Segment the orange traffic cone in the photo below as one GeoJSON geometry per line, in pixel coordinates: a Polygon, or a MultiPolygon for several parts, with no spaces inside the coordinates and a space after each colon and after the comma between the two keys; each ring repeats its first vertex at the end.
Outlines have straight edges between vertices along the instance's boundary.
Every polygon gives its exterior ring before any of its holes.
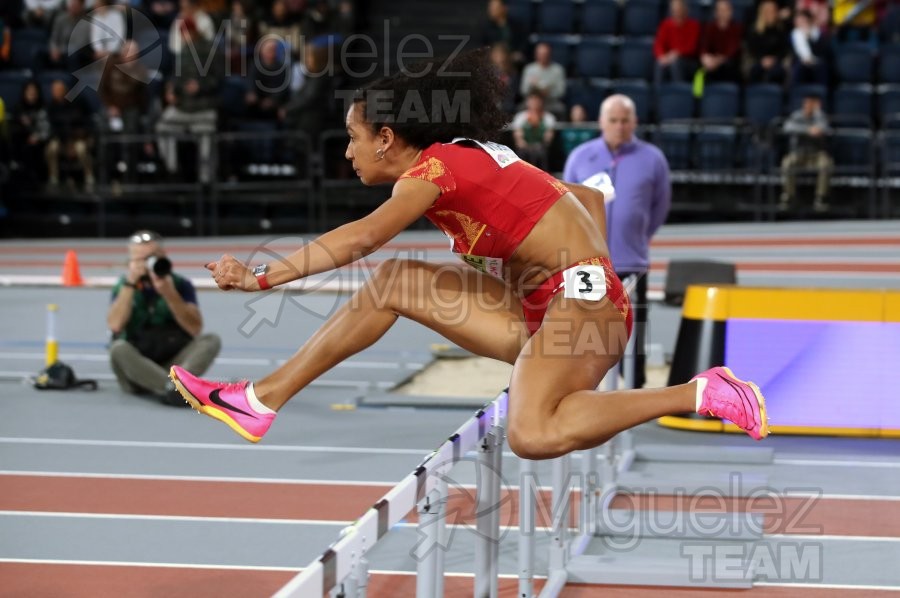
{"type": "Polygon", "coordinates": [[[83,280],[81,276],[76,253],[73,249],[66,252],[62,276],[62,286],[83,286],[83,280]]]}

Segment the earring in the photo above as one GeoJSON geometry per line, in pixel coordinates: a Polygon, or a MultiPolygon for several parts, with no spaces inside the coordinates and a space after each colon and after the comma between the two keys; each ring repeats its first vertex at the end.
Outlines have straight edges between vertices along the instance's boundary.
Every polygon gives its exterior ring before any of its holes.
{"type": "Polygon", "coordinates": [[[377,160],[383,160],[385,151],[384,148],[379,148],[376,152],[376,156],[377,160]]]}

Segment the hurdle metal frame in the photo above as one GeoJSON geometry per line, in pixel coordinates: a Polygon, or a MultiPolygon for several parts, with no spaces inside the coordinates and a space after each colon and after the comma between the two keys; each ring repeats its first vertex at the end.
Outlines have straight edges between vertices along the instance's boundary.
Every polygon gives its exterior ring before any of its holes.
{"type": "MultiPolygon", "coordinates": [[[[500,471],[508,395],[505,391],[478,411],[396,486],[377,502],[356,522],[342,531],[341,537],[318,558],[274,595],[278,598],[321,596],[329,592],[350,598],[366,595],[368,564],[364,556],[393,526],[397,524],[415,507],[419,514],[418,531],[425,540],[419,543],[417,558],[417,597],[443,596],[443,551],[434,547],[446,539],[445,510],[448,492],[445,476],[470,450],[478,449],[478,467],[489,475],[477,475],[476,493],[479,506],[495,505],[500,496],[500,471]]],[[[499,515],[494,508],[479,508],[477,518],[478,537],[475,556],[476,568],[475,578],[476,596],[496,596],[499,547],[499,515]]]]}

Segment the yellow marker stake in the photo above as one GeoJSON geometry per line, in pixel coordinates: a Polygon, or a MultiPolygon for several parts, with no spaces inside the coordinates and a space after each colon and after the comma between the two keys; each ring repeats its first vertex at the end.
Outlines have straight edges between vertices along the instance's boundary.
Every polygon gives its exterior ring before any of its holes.
{"type": "Polygon", "coordinates": [[[54,304],[47,304],[47,331],[45,351],[46,357],[45,361],[47,366],[51,365],[58,360],[58,342],[56,338],[55,326],[56,322],[56,313],[58,310],[58,305],[54,304]]]}

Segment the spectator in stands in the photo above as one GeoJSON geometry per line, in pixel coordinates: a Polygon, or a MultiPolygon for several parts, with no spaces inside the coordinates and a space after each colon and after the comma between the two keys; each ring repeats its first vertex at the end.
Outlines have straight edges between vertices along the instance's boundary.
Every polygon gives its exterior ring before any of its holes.
{"type": "Polygon", "coordinates": [[[195,43],[202,41],[213,42],[216,32],[215,26],[211,17],[197,5],[196,0],[179,0],[179,12],[171,25],[168,42],[170,52],[177,57],[182,53],[182,45],[184,41],[181,23],[189,21],[193,24],[191,38],[195,43]]]}
{"type": "Polygon", "coordinates": [[[813,83],[825,86],[828,82],[828,70],[827,55],[829,44],[823,33],[814,25],[811,13],[807,10],[801,10],[796,15],[794,28],[791,34],[791,40],[794,59],[792,69],[791,85],[813,83]]]}
{"type": "Polygon", "coordinates": [[[11,32],[10,28],[4,19],[0,16],[0,68],[5,67],[9,62],[11,54],[11,32]]]}
{"type": "Polygon", "coordinates": [[[576,104],[571,107],[569,115],[569,126],[559,129],[559,135],[564,155],[568,156],[574,148],[592,139],[596,136],[596,128],[592,126],[588,123],[587,112],[582,104],[576,104]]]}
{"type": "Polygon", "coordinates": [[[202,334],[203,318],[198,306],[196,292],[191,281],[174,272],[164,249],[162,237],[153,231],[141,230],[129,237],[127,271],[119,279],[112,291],[112,300],[108,310],[107,323],[113,339],[109,348],[110,364],[122,391],[131,394],[152,394],[169,406],[185,406],[166,372],[171,365],[177,364],[196,374],[201,374],[207,370],[221,350],[221,340],[215,333],[202,334]]]}
{"type": "Polygon", "coordinates": [[[312,140],[314,144],[318,142],[318,136],[330,123],[330,102],[333,98],[331,84],[333,79],[327,75],[329,68],[328,60],[330,55],[327,47],[308,44],[304,54],[306,76],[302,85],[281,110],[281,118],[288,130],[305,132],[312,140]]]}
{"type": "Polygon", "coordinates": [[[602,137],[585,143],[574,150],[567,159],[563,176],[564,181],[593,185],[604,180],[614,188],[614,199],[606,202],[607,240],[616,274],[623,279],[632,274],[639,275],[634,304],[635,339],[638,354],[634,362],[635,388],[645,385],[645,347],[647,312],[647,273],[649,269],[649,249],[651,238],[666,220],[671,204],[671,191],[668,162],[662,152],[654,146],[637,138],[634,134],[637,124],[634,102],[626,96],[617,94],[607,98],[601,106],[599,121],[602,137]]]}
{"type": "Polygon", "coordinates": [[[503,43],[509,49],[513,62],[520,65],[524,62],[528,38],[527,25],[510,18],[508,12],[508,6],[506,0],[489,0],[487,9],[488,19],[483,28],[481,38],[482,45],[494,47],[496,43],[503,43]]]}
{"type": "Polygon", "coordinates": [[[257,54],[254,58],[249,77],[250,86],[244,98],[247,109],[247,113],[250,117],[261,120],[274,121],[278,120],[278,114],[289,98],[290,92],[290,62],[281,45],[280,41],[273,37],[263,37],[257,46],[257,54]]]}
{"type": "Polygon", "coordinates": [[[174,0],[144,0],[147,10],[146,14],[159,31],[169,30],[178,13],[179,3],[174,0]]]}
{"type": "Polygon", "coordinates": [[[286,44],[290,51],[292,57],[297,58],[303,47],[303,32],[300,24],[290,20],[284,0],[274,0],[267,18],[260,23],[260,32],[263,37],[272,37],[286,44]]]}
{"type": "Polygon", "coordinates": [[[175,73],[167,85],[166,98],[167,105],[156,125],[156,130],[160,137],[160,151],[168,172],[172,174],[178,170],[177,139],[165,135],[176,133],[191,133],[199,136],[200,154],[200,180],[205,183],[210,181],[209,163],[211,152],[211,135],[216,130],[218,95],[222,74],[223,58],[217,55],[211,43],[199,35],[196,24],[191,18],[176,20],[181,40],[178,45],[183,49],[176,57],[175,73]]]}
{"type": "Polygon", "coordinates": [[[217,22],[227,14],[227,9],[228,3],[224,0],[198,0],[197,7],[204,12],[209,15],[217,22]]]}
{"type": "Polygon", "coordinates": [[[13,107],[11,118],[10,134],[12,143],[13,155],[21,165],[23,173],[29,182],[35,183],[43,179],[45,163],[45,149],[50,137],[50,123],[45,105],[42,96],[40,85],[34,80],[30,80],[23,86],[21,96],[17,105],[13,107]]]}
{"type": "Polygon", "coordinates": [[[518,74],[513,64],[510,52],[506,44],[502,42],[498,42],[491,47],[491,52],[490,56],[498,77],[504,85],[504,91],[502,105],[502,109],[508,114],[512,115],[516,112],[517,98],[520,84],[518,74]]]}
{"type": "Polygon", "coordinates": [[[93,163],[91,149],[93,138],[90,126],[90,111],[83,102],[80,95],[70,101],[66,96],[69,90],[63,80],[54,80],[51,85],[51,97],[47,112],[51,128],[51,135],[45,151],[49,176],[49,183],[52,187],[60,183],[60,158],[77,161],[83,175],[85,189],[92,192],[94,184],[93,163]]]}
{"type": "Polygon", "coordinates": [[[831,18],[831,10],[828,0],[796,0],[795,7],[795,13],[805,10],[811,14],[813,26],[818,28],[819,31],[824,34],[830,32],[831,18]]]}
{"type": "Polygon", "coordinates": [[[754,25],[748,32],[746,41],[748,53],[751,63],[748,79],[750,83],[770,83],[783,84],[785,77],[784,60],[788,56],[789,46],[788,35],[778,16],[778,7],[774,0],[762,0],[758,6],[756,19],[754,25]]]}
{"type": "Polygon", "coordinates": [[[305,40],[316,41],[323,36],[331,34],[335,31],[335,21],[337,14],[332,8],[328,0],[311,0],[308,4],[303,16],[302,29],[302,35],[305,40]]]}
{"type": "Polygon", "coordinates": [[[95,6],[91,12],[90,27],[90,38],[93,51],[93,58],[97,60],[118,52],[126,37],[127,27],[124,13],[122,7],[114,5],[112,0],[95,0],[95,6]]]}
{"type": "Polygon", "coordinates": [[[339,0],[337,7],[337,11],[333,22],[334,31],[340,35],[341,41],[346,39],[351,35],[356,33],[356,14],[353,0],[339,0]]]}
{"type": "Polygon", "coordinates": [[[733,8],[730,0],[717,0],[715,3],[713,19],[704,25],[700,43],[700,60],[706,82],[740,82],[740,61],[741,41],[743,37],[742,25],[733,19],[733,8]]]}
{"type": "Polygon", "coordinates": [[[555,135],[556,118],[545,110],[543,95],[537,92],[531,92],[526,98],[526,108],[515,116],[511,124],[517,154],[523,159],[542,169],[546,170],[548,166],[549,149],[555,135]]]}
{"type": "Polygon", "coordinates": [[[520,92],[523,97],[536,92],[542,94],[544,99],[546,109],[555,114],[565,114],[565,107],[562,101],[566,91],[566,71],[560,64],[553,62],[551,47],[546,43],[538,43],[534,51],[535,61],[526,65],[523,70],[520,87],[520,92]]]}
{"type": "Polygon", "coordinates": [[[226,29],[226,59],[228,66],[228,74],[245,75],[248,71],[247,58],[253,56],[252,49],[256,47],[258,36],[258,23],[249,10],[245,0],[233,0],[230,13],[224,24],[226,29]]]}
{"type": "Polygon", "coordinates": [[[63,8],[63,0],[25,0],[25,10],[23,16],[26,26],[45,29],[49,29],[56,13],[63,8]]]}
{"type": "Polygon", "coordinates": [[[670,16],[662,21],[659,26],[655,37],[653,49],[656,60],[655,75],[655,81],[657,85],[667,81],[678,82],[691,81],[698,66],[697,58],[700,38],[700,24],[695,19],[689,18],[687,5],[684,0],[670,0],[670,16]]]}
{"type": "MultiPolygon", "coordinates": [[[[140,48],[136,41],[129,39],[123,45],[120,51],[112,55],[105,64],[98,91],[104,108],[100,120],[104,131],[109,134],[125,134],[130,135],[142,132],[142,120],[147,111],[148,97],[146,84],[150,79],[150,75],[139,59],[140,48]]],[[[104,169],[121,160],[127,165],[134,165],[138,160],[138,145],[132,142],[128,142],[123,145],[110,145],[106,154],[106,163],[98,166],[104,169]]],[[[146,148],[145,152],[152,153],[152,148],[146,148]]],[[[118,174],[112,178],[118,181],[118,174]]]]}
{"type": "Polygon", "coordinates": [[[139,59],[140,48],[135,40],[129,39],[123,45],[120,51],[112,55],[105,65],[105,69],[98,90],[105,112],[105,124],[108,131],[116,133],[120,132],[130,134],[140,132],[140,118],[146,108],[146,83],[149,79],[149,74],[139,59]]]}
{"type": "Polygon", "coordinates": [[[86,65],[92,57],[90,33],[83,27],[76,28],[76,24],[84,15],[84,0],[68,0],[66,11],[59,11],[54,18],[49,41],[48,52],[49,63],[51,67],[73,72],[86,65]]]}
{"type": "Polygon", "coordinates": [[[796,196],[796,179],[797,169],[816,169],[817,175],[814,208],[818,213],[828,210],[827,200],[833,161],[827,150],[827,138],[830,133],[829,122],[821,107],[821,99],[816,93],[810,93],[803,100],[802,107],[790,115],[783,125],[783,132],[790,136],[790,152],[783,158],[781,166],[784,182],[783,192],[780,199],[779,209],[785,210],[789,209],[796,196]]]}

